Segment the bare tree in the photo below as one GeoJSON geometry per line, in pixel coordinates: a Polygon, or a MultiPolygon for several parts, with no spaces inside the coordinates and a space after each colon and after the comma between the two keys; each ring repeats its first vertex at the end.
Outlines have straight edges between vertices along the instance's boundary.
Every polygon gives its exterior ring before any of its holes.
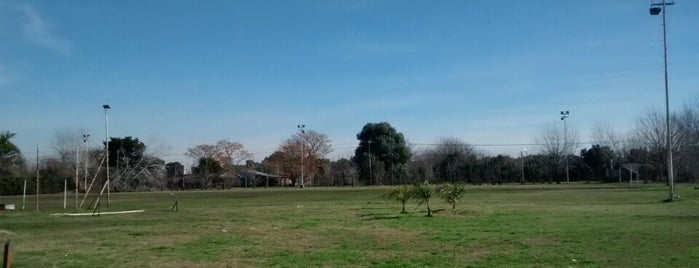
{"type": "Polygon", "coordinates": [[[683,108],[678,116],[680,136],[684,138],[684,142],[679,149],[679,158],[677,171],[679,176],[687,180],[695,181],[699,179],[699,167],[695,164],[699,162],[699,94],[698,94],[691,98],[684,104],[683,108]]]}
{"type": "Polygon", "coordinates": [[[74,169],[78,167],[79,155],[82,151],[84,130],[66,128],[56,131],[52,142],[55,153],[63,164],[64,168],[70,169],[74,169]]]}
{"type": "Polygon", "coordinates": [[[241,143],[231,141],[227,139],[222,139],[215,144],[214,151],[214,157],[222,164],[225,169],[229,171],[233,171],[234,167],[240,165],[245,161],[253,158],[253,155],[247,151],[241,143]]]}
{"type": "MultiPolygon", "coordinates": [[[[186,151],[184,155],[191,159],[196,163],[200,163],[203,159],[205,163],[210,159],[214,159],[217,153],[215,145],[201,144],[194,147],[187,149],[187,153],[186,151]]],[[[202,184],[205,187],[211,187],[211,180],[209,176],[209,167],[208,162],[203,169],[204,173],[202,184]]]]}
{"type": "Polygon", "coordinates": [[[627,155],[629,148],[628,137],[625,135],[614,130],[611,125],[607,124],[597,124],[591,129],[592,135],[592,140],[595,144],[599,145],[606,146],[613,150],[616,156],[620,156],[627,155]]]}
{"type": "Polygon", "coordinates": [[[292,136],[293,137],[285,142],[288,144],[300,144],[304,164],[302,168],[307,177],[311,178],[317,174],[321,166],[321,160],[332,151],[331,141],[326,134],[320,133],[313,130],[309,130],[304,133],[297,133],[292,136]]]}
{"type": "Polygon", "coordinates": [[[477,154],[475,149],[465,142],[457,138],[452,137],[450,138],[440,138],[434,150],[434,154],[437,160],[436,164],[433,168],[442,179],[444,181],[454,183],[460,180],[464,180],[473,175],[469,170],[469,165],[475,164],[476,156],[477,154]]]}
{"type": "MultiPolygon", "coordinates": [[[[636,127],[633,131],[632,137],[633,147],[638,148],[646,148],[650,154],[650,164],[654,166],[658,174],[666,174],[667,156],[666,125],[664,114],[656,110],[650,110],[638,119],[636,123],[636,127]]],[[[677,114],[672,114],[670,118],[670,136],[671,142],[670,147],[675,157],[680,156],[676,153],[685,141],[679,129],[678,118],[677,114]]],[[[681,160],[678,157],[677,161],[681,160]]]]}
{"type": "Polygon", "coordinates": [[[434,167],[438,160],[434,149],[422,148],[420,149],[414,149],[413,152],[411,164],[411,172],[413,177],[418,178],[419,182],[427,183],[432,182],[436,182],[436,176],[434,171],[434,167]]]}
{"type": "Polygon", "coordinates": [[[311,130],[304,133],[296,133],[290,138],[282,142],[274,153],[263,160],[263,165],[273,170],[279,170],[292,178],[292,182],[296,183],[296,178],[300,178],[301,170],[301,160],[303,156],[303,172],[305,177],[311,178],[317,174],[322,166],[324,158],[333,150],[327,135],[311,130]]]}
{"type": "Polygon", "coordinates": [[[573,154],[579,146],[577,139],[577,131],[569,128],[566,133],[563,129],[554,125],[550,125],[542,129],[538,138],[536,138],[536,142],[540,147],[541,153],[545,155],[549,158],[549,164],[553,167],[551,171],[551,176],[556,177],[558,169],[562,168],[566,158],[573,154]],[[564,133],[568,135],[564,138],[564,133]]]}

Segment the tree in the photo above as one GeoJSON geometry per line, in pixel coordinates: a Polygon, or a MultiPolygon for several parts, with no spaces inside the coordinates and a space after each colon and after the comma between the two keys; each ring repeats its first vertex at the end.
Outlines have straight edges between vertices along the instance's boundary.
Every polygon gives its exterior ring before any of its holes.
{"type": "Polygon", "coordinates": [[[164,168],[165,162],[156,156],[147,153],[147,146],[137,138],[128,136],[124,137],[110,137],[108,154],[109,160],[109,169],[114,169],[113,176],[110,177],[110,187],[116,191],[132,191],[134,190],[143,191],[163,189],[165,185],[164,176],[164,168]]]}
{"type": "Polygon", "coordinates": [[[551,175],[559,183],[561,177],[558,171],[563,168],[566,158],[572,154],[577,146],[577,136],[576,131],[569,129],[565,131],[561,128],[552,125],[541,130],[540,135],[536,140],[536,143],[539,144],[541,152],[549,158],[549,164],[553,167],[551,170],[551,175]]]}
{"type": "Polygon", "coordinates": [[[455,209],[456,203],[462,198],[465,193],[466,189],[464,185],[460,184],[454,184],[446,183],[438,186],[436,190],[443,199],[448,203],[452,205],[452,209],[455,209]]]}
{"type": "Polygon", "coordinates": [[[359,176],[370,184],[378,185],[388,181],[389,185],[395,183],[393,180],[401,171],[400,167],[407,165],[411,155],[411,150],[407,145],[404,137],[402,133],[398,132],[387,122],[379,123],[367,123],[356,137],[360,142],[358,147],[356,148],[353,160],[359,168],[359,176]],[[384,176],[374,176],[380,170],[379,167],[383,169],[384,176]]]}
{"type": "Polygon", "coordinates": [[[298,177],[300,177],[300,146],[285,144],[287,145],[282,145],[275,152],[268,156],[263,159],[262,164],[267,168],[277,174],[284,174],[290,177],[292,181],[292,184],[295,184],[298,177]]]}
{"type": "Polygon", "coordinates": [[[412,177],[417,179],[418,182],[432,182],[436,181],[436,177],[434,169],[435,163],[437,162],[437,158],[433,150],[429,149],[418,149],[412,156],[410,168],[410,173],[412,177]]]}
{"type": "Polygon", "coordinates": [[[137,138],[129,136],[123,138],[115,137],[111,137],[109,143],[109,163],[110,167],[125,168],[137,164],[143,160],[146,150],[146,145],[137,138]]]}
{"type": "Polygon", "coordinates": [[[18,147],[10,141],[16,134],[8,131],[4,132],[0,132],[0,176],[18,175],[24,168],[24,161],[22,157],[22,153],[18,147]]]}
{"type": "Polygon", "coordinates": [[[408,200],[409,201],[412,197],[412,193],[411,188],[407,185],[401,185],[399,186],[394,188],[389,192],[385,195],[386,198],[401,202],[402,206],[401,214],[402,213],[403,214],[407,213],[405,209],[405,206],[408,200]]]}
{"type": "Polygon", "coordinates": [[[595,144],[589,149],[583,149],[580,154],[584,163],[591,169],[593,173],[596,178],[604,178],[609,176],[611,174],[605,172],[612,168],[612,159],[614,159],[614,153],[611,148],[606,146],[602,146],[595,144]]]}
{"type": "Polygon", "coordinates": [[[426,204],[427,210],[427,215],[425,216],[432,217],[432,213],[431,209],[429,205],[429,202],[433,194],[433,189],[430,185],[421,183],[416,183],[411,189],[411,191],[410,195],[418,200],[419,200],[418,206],[422,205],[423,203],[426,204]]]}
{"type": "MultiPolygon", "coordinates": [[[[629,147],[628,138],[623,134],[617,132],[613,130],[611,126],[606,124],[598,124],[593,127],[592,132],[592,139],[594,143],[603,146],[609,147],[613,151],[615,158],[618,158],[628,153],[629,147]]],[[[621,159],[616,159],[617,161],[621,159]]]]}
{"type": "MultiPolygon", "coordinates": [[[[656,110],[652,110],[647,112],[637,120],[636,127],[633,131],[632,140],[634,148],[647,148],[649,155],[649,164],[653,165],[656,172],[659,176],[667,178],[667,144],[666,135],[667,131],[666,118],[664,114],[656,110]]],[[[680,126],[677,114],[672,114],[670,118],[670,137],[671,139],[670,150],[672,150],[673,156],[679,156],[678,152],[686,141],[680,131],[680,126]]],[[[675,161],[680,161],[680,159],[675,159],[675,161]]]]}
{"type": "Polygon", "coordinates": [[[167,172],[167,177],[180,177],[184,176],[184,165],[183,165],[179,162],[170,162],[166,164],[165,163],[166,174],[167,172]]]}
{"type": "Polygon", "coordinates": [[[678,153],[677,173],[679,179],[683,179],[687,181],[695,181],[699,179],[699,166],[695,164],[699,162],[699,93],[686,102],[678,116],[679,124],[679,131],[684,139],[684,141],[678,153]]]}
{"type": "Polygon", "coordinates": [[[461,181],[471,176],[470,171],[472,170],[471,167],[475,162],[477,153],[471,146],[457,138],[441,138],[438,142],[433,154],[436,158],[437,163],[433,168],[438,177],[442,179],[443,182],[449,182],[453,183],[457,181],[461,181]]]}
{"type": "Polygon", "coordinates": [[[331,176],[335,178],[340,178],[343,186],[349,183],[353,186],[357,185],[356,184],[356,165],[350,160],[346,158],[342,158],[338,160],[331,163],[331,176]]]}
{"type": "Polygon", "coordinates": [[[311,178],[323,172],[324,157],[332,151],[331,141],[326,134],[321,133],[311,130],[295,134],[290,138],[282,142],[274,153],[263,160],[263,165],[269,169],[280,171],[290,176],[294,184],[296,185],[297,179],[301,177],[302,169],[301,164],[303,160],[303,171],[304,177],[311,178]]]}
{"type": "Polygon", "coordinates": [[[4,132],[0,132],[0,195],[11,195],[20,194],[22,189],[22,180],[23,182],[22,174],[25,168],[25,164],[21,152],[17,146],[10,141],[16,134],[8,131],[4,132]]]}
{"type": "Polygon", "coordinates": [[[240,165],[245,161],[249,159],[253,158],[252,154],[247,151],[241,143],[231,141],[227,139],[222,139],[215,144],[214,151],[214,156],[218,162],[222,164],[223,168],[229,171],[233,171],[234,167],[240,165]]]}
{"type": "Polygon", "coordinates": [[[199,159],[198,164],[195,169],[197,174],[216,174],[220,173],[225,170],[223,166],[220,162],[214,158],[209,158],[203,157],[199,159]]]}

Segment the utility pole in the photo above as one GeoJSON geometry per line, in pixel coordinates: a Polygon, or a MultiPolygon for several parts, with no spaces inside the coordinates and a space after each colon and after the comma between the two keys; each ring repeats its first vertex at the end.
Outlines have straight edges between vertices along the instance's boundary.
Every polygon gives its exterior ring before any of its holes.
{"type": "Polygon", "coordinates": [[[673,202],[677,199],[674,192],[674,182],[673,159],[671,144],[670,118],[669,103],[668,69],[667,64],[667,46],[666,23],[666,7],[669,5],[675,5],[674,1],[669,3],[664,0],[660,3],[651,3],[650,12],[651,15],[658,15],[662,11],[663,41],[664,74],[666,121],[666,138],[667,160],[669,195],[668,201],[673,202]]]}
{"type": "Polygon", "coordinates": [[[301,156],[300,154],[301,162],[301,183],[300,188],[304,188],[304,157],[304,145],[305,141],[304,139],[305,129],[305,125],[301,124],[303,125],[297,125],[297,129],[299,130],[299,136],[301,140],[301,156]]]}
{"type": "Polygon", "coordinates": [[[569,117],[569,111],[562,111],[559,113],[563,116],[560,117],[564,124],[564,142],[563,151],[565,159],[566,180],[567,185],[568,184],[570,183],[569,176],[569,171],[568,154],[567,133],[567,131],[566,118],[569,117]]]}
{"type": "Polygon", "coordinates": [[[110,180],[109,173],[110,169],[109,164],[110,164],[109,159],[109,147],[108,116],[108,112],[111,108],[108,104],[104,104],[106,105],[103,105],[105,116],[105,149],[106,161],[107,165],[106,166],[106,175],[107,205],[108,209],[110,206],[110,180]]]}

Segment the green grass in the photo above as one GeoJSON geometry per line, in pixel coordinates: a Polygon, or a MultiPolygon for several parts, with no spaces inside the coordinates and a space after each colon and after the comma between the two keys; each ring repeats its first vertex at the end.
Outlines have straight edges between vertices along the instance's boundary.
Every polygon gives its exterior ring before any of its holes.
{"type": "MultiPolygon", "coordinates": [[[[28,198],[27,211],[3,212],[0,216],[0,228],[10,232],[14,243],[14,267],[336,267],[340,266],[359,267],[494,267],[699,267],[699,191],[687,186],[677,187],[682,200],[674,203],[660,202],[667,194],[667,188],[658,184],[631,187],[613,185],[575,184],[570,185],[548,185],[470,186],[456,209],[438,199],[433,199],[431,206],[438,211],[433,218],[424,217],[426,209],[412,202],[406,207],[410,213],[400,215],[400,203],[380,198],[389,188],[242,189],[207,192],[120,193],[112,195],[112,207],[103,211],[145,209],[146,213],[84,217],[56,217],[48,214],[63,211],[62,195],[41,195],[41,213],[34,213],[33,196],[28,198]],[[176,199],[179,203],[179,212],[168,211],[176,199]]],[[[21,197],[0,197],[0,202],[12,202],[21,208],[21,197]]],[[[69,207],[75,201],[69,198],[69,207]]]]}

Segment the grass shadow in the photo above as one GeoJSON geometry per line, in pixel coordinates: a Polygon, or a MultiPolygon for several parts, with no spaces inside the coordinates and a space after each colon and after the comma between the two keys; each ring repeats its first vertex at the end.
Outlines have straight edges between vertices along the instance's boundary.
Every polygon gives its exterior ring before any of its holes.
{"type": "Polygon", "coordinates": [[[393,213],[367,213],[365,214],[360,214],[359,216],[365,221],[386,220],[392,220],[399,219],[405,217],[402,215],[409,215],[407,214],[396,215],[393,213]]]}

